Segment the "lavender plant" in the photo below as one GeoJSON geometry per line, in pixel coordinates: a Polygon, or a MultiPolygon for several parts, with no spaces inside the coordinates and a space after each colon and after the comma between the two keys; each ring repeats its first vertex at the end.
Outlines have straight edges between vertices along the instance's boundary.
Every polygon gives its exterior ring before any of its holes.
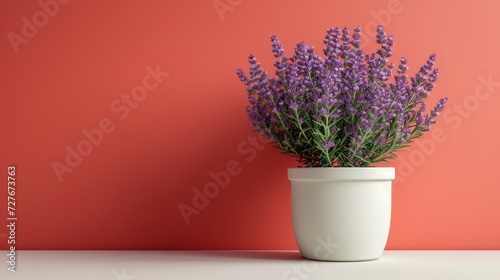
{"type": "Polygon", "coordinates": [[[348,29],[329,28],[325,38],[324,57],[317,54],[312,47],[303,42],[296,45],[295,51],[291,57],[284,55],[284,49],[276,36],[271,37],[273,54],[277,58],[273,65],[276,67],[275,76],[268,75],[253,55],[249,56],[250,69],[248,78],[240,68],[236,74],[247,87],[248,97],[250,104],[246,109],[250,119],[257,132],[276,143],[278,148],[297,158],[299,167],[366,167],[378,162],[383,162],[396,157],[395,152],[406,147],[436,123],[436,117],[443,111],[447,98],[440,99],[435,107],[428,114],[425,101],[433,87],[440,71],[434,67],[436,55],[432,54],[427,61],[414,76],[409,78],[406,74],[408,68],[406,58],[400,58],[398,68],[387,59],[392,56],[393,37],[386,35],[382,26],[378,26],[376,38],[379,47],[375,53],[366,53],[360,47],[361,28],[357,27],[351,37],[348,29]]]}

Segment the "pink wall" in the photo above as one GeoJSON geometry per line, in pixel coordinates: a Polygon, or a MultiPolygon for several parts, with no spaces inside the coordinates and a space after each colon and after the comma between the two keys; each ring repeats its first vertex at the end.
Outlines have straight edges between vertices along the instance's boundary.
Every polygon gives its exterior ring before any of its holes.
{"type": "MultiPolygon", "coordinates": [[[[14,163],[17,168],[17,249],[295,249],[290,212],[290,192],[286,171],[296,163],[255,138],[245,113],[246,98],[244,87],[234,74],[236,68],[247,67],[247,55],[252,51],[267,67],[272,64],[269,36],[277,34],[289,53],[298,41],[305,41],[321,49],[325,30],[332,26],[362,27],[368,39],[367,48],[374,48],[373,28],[378,24],[384,24],[388,33],[396,36],[394,57],[407,56],[412,74],[431,53],[436,52],[441,75],[430,99],[433,104],[439,97],[449,96],[448,108],[435,130],[392,163],[399,173],[394,188],[393,217],[388,249],[500,249],[500,203],[498,108],[500,104],[500,38],[498,34],[500,1],[473,1],[390,0],[370,1],[270,1],[258,0],[156,1],[68,1],[4,1],[0,10],[1,111],[0,182],[0,224],[6,222],[7,166],[14,163]],[[227,185],[186,223],[178,209],[181,204],[192,206],[195,191],[215,182],[211,173],[228,178],[227,185]],[[71,155],[73,149],[85,155],[80,158],[71,155]]],[[[0,249],[6,249],[6,226],[0,226],[0,249]]]]}

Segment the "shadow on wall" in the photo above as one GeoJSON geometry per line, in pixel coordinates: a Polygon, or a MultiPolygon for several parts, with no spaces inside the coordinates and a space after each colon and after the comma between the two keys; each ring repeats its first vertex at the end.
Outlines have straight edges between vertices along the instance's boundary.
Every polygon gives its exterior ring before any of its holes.
{"type": "MultiPolygon", "coordinates": [[[[220,249],[240,247],[243,239],[247,247],[240,249],[262,249],[262,239],[268,239],[273,248],[289,248],[295,246],[293,236],[282,236],[291,232],[291,222],[289,184],[286,173],[288,167],[295,167],[295,161],[282,154],[254,132],[244,110],[244,106],[238,107],[222,107],[218,113],[224,120],[216,123],[208,122],[211,126],[203,129],[203,142],[193,147],[186,143],[178,149],[172,157],[164,156],[171,154],[172,146],[164,145],[159,150],[157,145],[152,144],[144,149],[127,152],[126,156],[135,162],[131,165],[124,163],[114,168],[127,175],[126,185],[121,188],[121,198],[113,202],[112,209],[107,208],[107,214],[111,218],[103,226],[119,228],[144,237],[127,249],[220,249]],[[149,166],[140,173],[134,172],[139,166],[149,166]],[[133,220],[141,220],[141,227],[137,228],[133,220]],[[270,242],[277,238],[283,240],[284,244],[270,242]],[[255,228],[267,229],[255,235],[255,228]]],[[[118,248],[123,249],[127,237],[104,237],[109,249],[118,248]]],[[[245,103],[244,90],[239,87],[228,91],[232,93],[242,91],[241,98],[245,103]]],[[[171,135],[164,134],[159,142],[169,143],[171,135]]]]}
{"type": "Polygon", "coordinates": [[[240,125],[239,121],[232,123],[236,129],[223,129],[227,131],[232,131],[230,138],[225,135],[217,140],[213,150],[204,155],[202,161],[197,163],[197,169],[196,174],[203,174],[183,182],[184,178],[174,178],[184,187],[178,188],[170,196],[183,198],[177,206],[176,212],[186,227],[177,238],[185,239],[187,233],[193,240],[187,245],[189,249],[213,249],[234,247],[241,243],[240,237],[246,240],[247,247],[241,249],[260,249],[252,246],[259,246],[257,241],[262,240],[262,236],[248,234],[254,229],[260,227],[266,228],[269,232],[261,234],[269,236],[291,228],[288,181],[286,175],[286,167],[293,167],[284,155],[282,155],[263,139],[249,129],[249,121],[245,120],[246,126],[240,125]],[[209,247],[203,240],[208,236],[214,238],[209,247]],[[247,222],[253,220],[253,225],[247,222]]]}

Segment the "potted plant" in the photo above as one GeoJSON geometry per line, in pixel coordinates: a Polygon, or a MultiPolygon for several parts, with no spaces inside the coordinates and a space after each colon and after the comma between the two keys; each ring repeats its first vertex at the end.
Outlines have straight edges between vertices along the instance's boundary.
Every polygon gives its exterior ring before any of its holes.
{"type": "Polygon", "coordinates": [[[406,147],[436,123],[435,119],[444,108],[447,98],[440,99],[435,107],[428,114],[425,101],[433,87],[439,72],[434,66],[436,55],[432,54],[427,61],[413,77],[409,78],[406,74],[408,68],[406,58],[401,58],[397,67],[387,59],[392,56],[393,37],[386,35],[382,26],[378,26],[376,40],[378,47],[375,53],[368,53],[361,49],[361,28],[356,27],[351,37],[348,29],[329,28],[324,41],[323,56],[318,55],[312,47],[302,42],[297,45],[292,56],[284,56],[284,49],[275,35],[271,37],[273,53],[275,57],[275,76],[268,75],[253,55],[249,55],[250,69],[248,77],[240,68],[236,73],[246,86],[250,105],[246,109],[255,131],[275,143],[277,147],[298,160],[298,168],[289,168],[288,176],[291,181],[292,213],[295,238],[302,256],[309,259],[336,261],[357,261],[378,259],[383,252],[388,238],[391,213],[391,186],[396,171],[391,167],[372,167],[376,164],[395,158],[395,152],[406,147]]]}

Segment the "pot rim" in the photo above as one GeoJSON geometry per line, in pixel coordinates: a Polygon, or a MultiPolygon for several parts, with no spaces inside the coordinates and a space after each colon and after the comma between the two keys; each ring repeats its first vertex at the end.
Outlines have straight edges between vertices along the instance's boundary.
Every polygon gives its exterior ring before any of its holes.
{"type": "Polygon", "coordinates": [[[374,181],[386,181],[395,179],[395,167],[309,167],[307,168],[288,168],[288,179],[292,181],[348,181],[363,181],[367,180],[374,181]]]}

